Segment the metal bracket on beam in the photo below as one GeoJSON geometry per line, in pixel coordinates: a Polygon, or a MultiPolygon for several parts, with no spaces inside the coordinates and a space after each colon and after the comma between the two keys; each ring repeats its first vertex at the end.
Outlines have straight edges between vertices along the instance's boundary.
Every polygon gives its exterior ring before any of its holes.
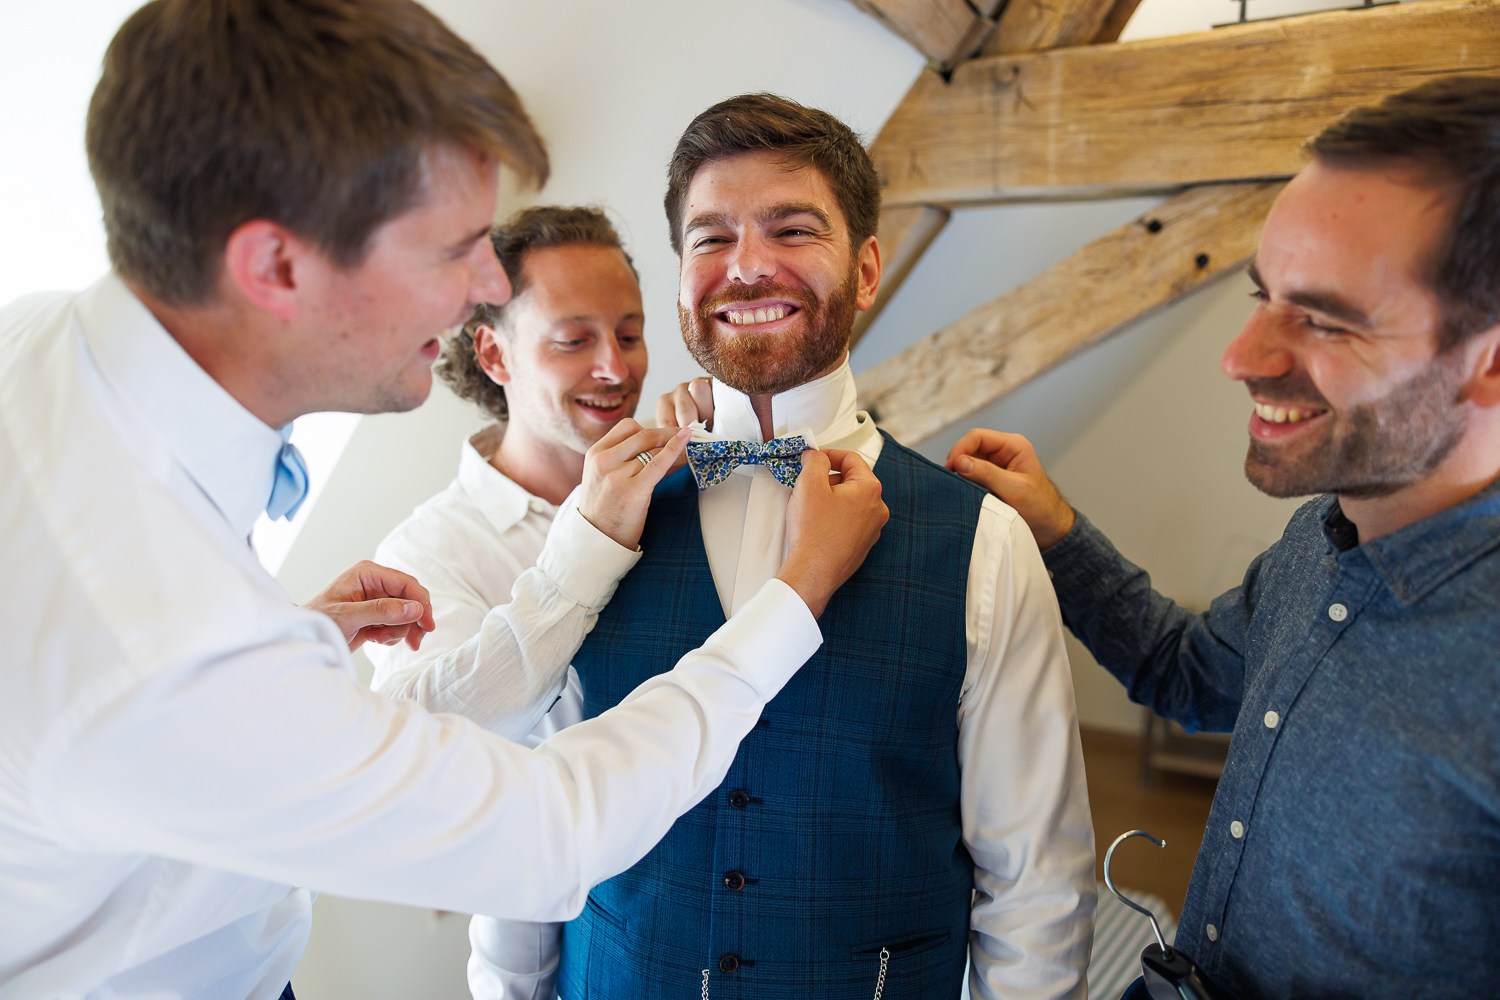
{"type": "Polygon", "coordinates": [[[955,67],[980,53],[998,29],[999,21],[1009,4],[1009,0],[964,0],[976,16],[955,46],[953,51],[943,62],[933,61],[928,66],[946,81],[950,79],[955,67]]]}
{"type": "Polygon", "coordinates": [[[1354,11],[1398,4],[1402,0],[1366,0],[1357,6],[1328,8],[1311,11],[1302,12],[1292,15],[1284,15],[1253,19],[1248,18],[1248,0],[1230,0],[1239,4],[1240,14],[1238,20],[1212,25],[1213,29],[1242,24],[1273,20],[1282,20],[1289,16],[1303,16],[1308,14],[1325,13],[1344,10],[1354,11]]]}

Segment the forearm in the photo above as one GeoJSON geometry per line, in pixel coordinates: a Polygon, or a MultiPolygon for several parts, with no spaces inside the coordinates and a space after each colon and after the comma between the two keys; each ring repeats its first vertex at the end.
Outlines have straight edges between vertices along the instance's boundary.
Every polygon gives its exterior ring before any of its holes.
{"type": "Polygon", "coordinates": [[[1216,603],[1211,613],[1194,613],[1154,590],[1148,573],[1125,558],[1081,512],[1071,532],[1042,554],[1054,583],[1063,621],[1102,666],[1124,685],[1132,700],[1191,729],[1229,730],[1233,726],[1242,692],[1246,617],[1243,595],[1236,589],[1216,603]]]}
{"type": "Polygon", "coordinates": [[[433,716],[359,687],[343,670],[328,669],[338,635],[319,643],[289,641],[244,652],[120,698],[56,754],[34,783],[59,841],[85,850],[150,854],[352,897],[530,920],[565,920],[579,913],[590,887],[637,862],[680,816],[717,785],[766,703],[822,642],[815,621],[792,590],[774,580],[712,639],[599,717],[569,728],[533,751],[498,738],[455,716],[433,716]]]}
{"type": "Polygon", "coordinates": [[[567,667],[623,575],[637,562],[640,553],[628,551],[600,533],[570,506],[563,510],[535,566],[520,574],[512,589],[510,602],[486,611],[477,632],[439,657],[376,676],[375,688],[385,695],[413,699],[430,711],[460,714],[505,738],[520,741],[530,732],[552,704],[566,680],[567,667]]]}

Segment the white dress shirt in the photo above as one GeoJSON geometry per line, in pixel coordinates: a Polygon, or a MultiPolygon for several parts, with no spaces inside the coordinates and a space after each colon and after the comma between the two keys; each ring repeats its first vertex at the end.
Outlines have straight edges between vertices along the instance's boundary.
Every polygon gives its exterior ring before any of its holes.
{"type": "MultiPolygon", "coordinates": [[[[495,424],[470,437],[462,446],[458,474],[447,488],[420,506],[377,547],[376,561],[413,574],[430,589],[436,627],[416,652],[403,645],[366,647],[375,670],[371,686],[388,696],[413,698],[430,709],[457,712],[513,738],[522,718],[507,726],[521,701],[539,688],[539,678],[528,684],[516,675],[511,633],[501,615],[520,576],[537,561],[559,509],[502,474],[490,462],[505,429],[495,424]]],[[[471,922],[470,986],[476,1000],[536,1000],[555,996],[558,924],[543,924],[476,915],[471,922]]],[[[569,668],[565,687],[543,719],[522,741],[531,747],[582,718],[582,694],[576,673],[569,668]]]]}
{"type": "MultiPolygon", "coordinates": [[[[1016,512],[991,496],[983,501],[972,551],[966,603],[967,670],[959,699],[957,753],[961,768],[961,816],[965,843],[974,859],[976,895],[971,917],[969,989],[974,997],[1083,997],[1095,902],[1094,845],[1072,686],[1057,603],[1033,536],[1016,512]]],[[[723,482],[700,493],[700,518],[707,558],[726,617],[738,612],[777,571],[786,553],[785,512],[790,492],[763,466],[741,466],[723,482]]],[[[469,979],[477,1000],[525,1000],[552,995],[549,977],[557,968],[560,930],[474,921],[469,979]]],[[[880,436],[868,414],[857,410],[856,384],[846,363],[837,372],[772,397],[773,436],[802,433],[817,447],[855,450],[879,475],[880,436]]],[[[713,437],[761,442],[760,424],[747,397],[715,380],[713,426],[713,437]]]]}
{"type": "MultiPolygon", "coordinates": [[[[299,885],[360,898],[548,921],[578,914],[590,885],[630,867],[689,808],[717,786],[762,707],[821,642],[816,624],[792,589],[773,580],[746,611],[771,608],[783,626],[770,634],[732,621],[670,673],[641,686],[617,709],[528,751],[454,715],[434,715],[358,685],[340,630],[325,616],[296,607],[256,559],[246,539],[270,492],[280,439],[201,371],[113,274],[82,294],[31,296],[0,311],[0,563],[6,570],[0,625],[9,647],[0,681],[0,998],[276,998],[307,941],[311,895],[299,885]]],[[[573,513],[570,558],[545,550],[516,600],[536,607],[513,617],[524,643],[547,619],[580,635],[612,587],[587,553],[607,541],[573,513]]]]}

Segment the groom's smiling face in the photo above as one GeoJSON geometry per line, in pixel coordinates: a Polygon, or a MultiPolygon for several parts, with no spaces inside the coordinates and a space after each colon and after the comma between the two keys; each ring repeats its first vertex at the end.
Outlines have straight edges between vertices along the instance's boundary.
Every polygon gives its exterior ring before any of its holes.
{"type": "Polygon", "coordinates": [[[766,150],[708,162],[695,173],[686,193],[678,307],[686,346],[706,372],[745,393],[776,393],[801,385],[833,370],[844,360],[855,315],[873,303],[879,275],[879,253],[873,238],[853,249],[848,224],[828,181],[817,168],[790,163],[782,154],[766,150]]]}

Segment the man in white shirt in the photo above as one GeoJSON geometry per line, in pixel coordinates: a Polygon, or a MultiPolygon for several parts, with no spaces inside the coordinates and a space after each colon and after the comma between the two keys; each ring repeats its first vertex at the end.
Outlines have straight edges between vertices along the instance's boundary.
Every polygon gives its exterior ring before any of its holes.
{"type": "MultiPolygon", "coordinates": [[[[286,514],[305,491],[305,469],[277,429],[311,410],[400,411],[426,398],[438,331],[510,292],[488,240],[501,159],[535,182],[546,176],[545,150],[501,76],[424,9],[405,0],[158,0],[132,15],[111,44],[89,114],[87,143],[116,270],[82,294],[28,296],[0,312],[0,559],[9,571],[0,620],[11,650],[0,673],[0,998],[271,998],[282,995],[309,933],[310,887],[365,898],[551,920],[579,912],[589,885],[627,867],[718,780],[764,705],[822,641],[814,618],[866,552],[884,518],[878,485],[855,455],[811,453],[789,517],[794,552],[749,610],[614,712],[528,751],[464,721],[380,696],[355,682],[348,650],[366,639],[419,641],[433,624],[424,589],[407,575],[364,562],[302,609],[258,564],[247,538],[260,509],[286,514]]],[[[581,499],[558,518],[557,543],[518,586],[509,621],[520,649],[582,636],[619,576],[634,563],[643,500],[686,437],[621,424],[590,451],[581,499]]]]}
{"type": "MultiPolygon", "coordinates": [[[[520,667],[507,613],[517,579],[536,562],[562,502],[583,479],[585,451],[622,419],[633,416],[647,369],[643,306],[634,266],[604,212],[588,207],[535,206],[518,212],[495,231],[491,240],[514,293],[504,305],[480,304],[464,327],[446,343],[436,371],[453,390],[496,420],[464,442],[456,479],[391,532],[376,551],[377,561],[420,578],[429,589],[436,627],[417,650],[398,643],[366,649],[375,669],[372,685],[384,695],[413,698],[430,710],[460,712],[483,726],[533,745],[581,718],[581,698],[573,676],[546,716],[530,734],[517,733],[512,713],[554,693],[556,675],[528,663],[520,667]]],[[[527,998],[554,994],[556,966],[533,968],[537,937],[552,927],[479,915],[472,921],[471,987],[477,997],[527,998]]]]}
{"type": "MultiPolygon", "coordinates": [[[[641,864],[594,889],[584,912],[557,941],[541,930],[523,969],[500,970],[492,980],[533,986],[526,974],[558,966],[559,993],[568,1000],[621,996],[722,997],[954,996],[968,958],[974,997],[1082,997],[1092,931],[1094,850],[1073,698],[1057,608],[1035,541],[1016,513],[882,436],[857,403],[846,350],[854,315],[872,303],[879,280],[878,184],[859,139],[834,117],[766,94],[728,100],[700,115],[682,137],[669,169],[668,222],[681,265],[679,311],[688,347],[712,376],[712,434],[697,434],[695,468],[669,477],[657,488],[642,540],[646,550],[574,660],[588,718],[614,704],[631,686],[669,666],[657,650],[704,636],[751,600],[786,551],[787,463],[805,446],[850,448],[879,469],[892,519],[864,567],[829,607],[828,645],[768,708],[719,789],[681,820],[641,864]]],[[[678,395],[687,414],[698,406],[684,389],[678,395]]]]}

